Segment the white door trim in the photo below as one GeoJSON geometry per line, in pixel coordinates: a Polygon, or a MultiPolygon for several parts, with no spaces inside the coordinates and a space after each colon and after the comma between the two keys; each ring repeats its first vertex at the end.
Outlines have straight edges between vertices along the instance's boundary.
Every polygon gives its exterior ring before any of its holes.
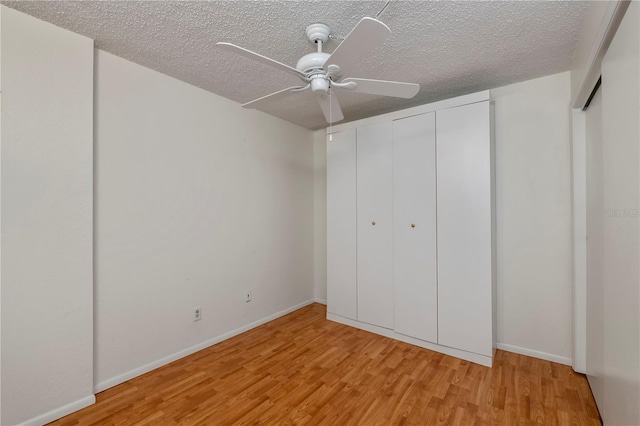
{"type": "Polygon", "coordinates": [[[573,226],[573,334],[573,369],[577,372],[586,374],[586,344],[587,326],[586,322],[587,298],[587,235],[586,162],[586,112],[576,107],[572,112],[573,137],[572,142],[572,170],[573,226]]]}

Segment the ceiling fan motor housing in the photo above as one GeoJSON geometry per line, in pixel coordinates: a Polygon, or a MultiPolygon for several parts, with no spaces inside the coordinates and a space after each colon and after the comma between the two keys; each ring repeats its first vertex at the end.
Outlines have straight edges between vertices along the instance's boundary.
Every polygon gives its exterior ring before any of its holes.
{"type": "Polygon", "coordinates": [[[320,52],[314,52],[308,54],[304,56],[297,62],[296,69],[302,72],[306,73],[313,70],[318,70],[322,69],[325,62],[330,57],[330,53],[320,52]]]}

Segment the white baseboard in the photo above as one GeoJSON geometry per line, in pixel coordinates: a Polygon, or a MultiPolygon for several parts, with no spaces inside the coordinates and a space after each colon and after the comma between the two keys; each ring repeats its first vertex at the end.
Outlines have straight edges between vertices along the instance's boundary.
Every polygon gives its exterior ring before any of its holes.
{"type": "Polygon", "coordinates": [[[316,303],[321,303],[319,304],[327,305],[327,301],[326,299],[316,298],[314,299],[316,303]]]}
{"type": "Polygon", "coordinates": [[[90,395],[81,399],[48,412],[33,418],[20,424],[20,426],[40,426],[54,421],[81,409],[94,404],[96,400],[95,395],[90,395]]]}
{"type": "Polygon", "coordinates": [[[213,345],[271,321],[315,302],[315,299],[311,299],[288,308],[223,334],[152,362],[134,369],[112,378],[101,382],[95,385],[94,392],[98,393],[153,370],[213,345]]]}
{"type": "Polygon", "coordinates": [[[501,350],[528,356],[549,361],[565,365],[572,366],[572,360],[569,358],[538,351],[502,343],[496,343],[496,347],[501,350]]]}

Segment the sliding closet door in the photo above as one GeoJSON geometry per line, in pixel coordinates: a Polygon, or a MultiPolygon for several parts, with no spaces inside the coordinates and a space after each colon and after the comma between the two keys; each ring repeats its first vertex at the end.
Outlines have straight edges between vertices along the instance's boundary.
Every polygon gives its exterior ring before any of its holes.
{"type": "Polygon", "coordinates": [[[444,345],[488,356],[492,354],[492,251],[490,106],[487,101],[436,112],[437,144],[437,221],[438,243],[438,343],[444,345]]]}
{"type": "Polygon", "coordinates": [[[334,133],[331,141],[327,141],[327,312],[352,319],[356,319],[356,165],[356,133],[355,128],[341,132],[334,133]]]}
{"type": "Polygon", "coordinates": [[[393,328],[393,222],[392,199],[392,122],[386,122],[357,129],[357,246],[358,250],[357,263],[357,295],[358,303],[357,320],[387,328],[393,328]]]}
{"type": "Polygon", "coordinates": [[[602,299],[603,373],[604,387],[603,398],[597,401],[605,425],[640,425],[640,327],[640,220],[638,216],[640,207],[640,127],[639,123],[640,87],[640,3],[633,1],[629,6],[617,31],[601,63],[602,80],[602,206],[605,210],[598,213],[603,217],[602,224],[602,299]]]}
{"type": "Polygon", "coordinates": [[[603,417],[604,399],[604,296],[603,261],[605,257],[604,250],[604,231],[603,174],[602,105],[602,91],[600,87],[592,99],[586,111],[586,173],[587,203],[586,219],[587,245],[586,298],[587,302],[586,311],[586,374],[594,397],[603,417]]]}
{"type": "Polygon", "coordinates": [[[436,184],[435,151],[435,112],[393,121],[393,161],[394,269],[394,328],[396,332],[431,342],[437,342],[437,287],[436,264],[436,184]]]}

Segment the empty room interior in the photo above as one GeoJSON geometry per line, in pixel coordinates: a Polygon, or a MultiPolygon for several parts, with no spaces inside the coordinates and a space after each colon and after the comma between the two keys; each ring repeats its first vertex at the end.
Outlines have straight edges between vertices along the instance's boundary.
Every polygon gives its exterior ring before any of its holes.
{"type": "Polygon", "coordinates": [[[640,425],[640,1],[469,1],[339,0],[126,1],[0,1],[0,425],[444,425],[640,425]]]}

